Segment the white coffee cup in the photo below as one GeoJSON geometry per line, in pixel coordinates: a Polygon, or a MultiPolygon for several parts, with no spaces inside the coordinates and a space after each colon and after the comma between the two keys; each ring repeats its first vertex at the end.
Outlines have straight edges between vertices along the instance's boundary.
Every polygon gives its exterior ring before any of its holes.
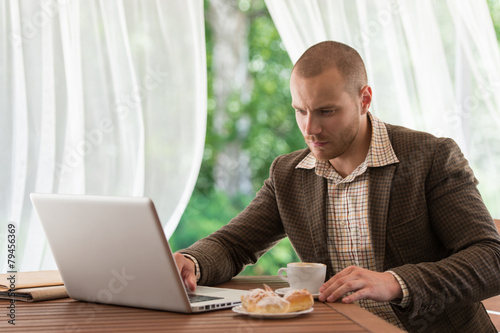
{"type": "Polygon", "coordinates": [[[280,268],[278,271],[278,277],[283,280],[289,283],[291,289],[307,289],[312,294],[318,294],[320,286],[324,283],[326,275],[326,265],[319,263],[296,262],[287,264],[287,268],[280,268]],[[282,274],[286,272],[286,276],[282,274]]]}

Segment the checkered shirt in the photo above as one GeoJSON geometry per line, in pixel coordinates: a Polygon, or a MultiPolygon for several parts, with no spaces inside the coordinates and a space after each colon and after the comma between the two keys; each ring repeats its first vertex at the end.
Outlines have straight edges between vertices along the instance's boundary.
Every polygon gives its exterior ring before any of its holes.
{"type": "MultiPolygon", "coordinates": [[[[379,167],[399,162],[394,152],[384,123],[372,115],[368,113],[372,126],[372,137],[368,153],[365,160],[349,175],[343,178],[339,175],[329,162],[317,160],[311,152],[295,168],[314,169],[316,174],[327,179],[328,189],[328,195],[326,224],[328,248],[330,259],[334,272],[339,272],[349,266],[353,265],[375,271],[376,267],[369,229],[368,212],[369,167],[379,167]]],[[[359,300],[359,305],[387,321],[404,329],[402,324],[397,317],[388,302],[379,302],[367,299],[359,300]]],[[[410,298],[407,286],[395,272],[391,272],[399,282],[403,291],[403,298],[398,305],[404,307],[409,304],[410,298]]]]}

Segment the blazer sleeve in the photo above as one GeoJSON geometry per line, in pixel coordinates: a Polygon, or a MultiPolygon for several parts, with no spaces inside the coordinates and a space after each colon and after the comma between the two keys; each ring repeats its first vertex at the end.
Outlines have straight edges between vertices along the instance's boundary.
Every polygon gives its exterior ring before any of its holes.
{"type": "Polygon", "coordinates": [[[178,252],[191,255],[196,258],[199,264],[201,273],[199,285],[215,285],[229,280],[241,272],[245,265],[256,263],[259,257],[275,245],[286,236],[281,220],[276,200],[274,181],[274,174],[276,166],[279,162],[280,156],[273,163],[270,169],[270,175],[251,203],[241,213],[220,229],[207,237],[198,241],[188,248],[178,252]]]}
{"type": "Polygon", "coordinates": [[[391,269],[405,281],[410,291],[411,305],[403,310],[411,318],[428,312],[451,307],[458,304],[477,302],[500,293],[500,238],[492,219],[484,204],[476,186],[477,182],[467,162],[456,143],[450,139],[441,139],[435,153],[425,183],[425,196],[427,211],[422,218],[423,224],[427,223],[436,237],[434,243],[439,242],[442,249],[440,260],[409,263],[391,269]]]}

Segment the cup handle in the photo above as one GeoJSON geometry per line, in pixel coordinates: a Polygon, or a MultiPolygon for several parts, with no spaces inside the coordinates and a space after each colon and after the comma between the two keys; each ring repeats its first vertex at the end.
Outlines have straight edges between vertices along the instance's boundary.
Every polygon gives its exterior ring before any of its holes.
{"type": "Polygon", "coordinates": [[[280,268],[278,271],[278,277],[282,280],[288,282],[288,278],[287,275],[283,275],[284,272],[288,274],[287,272],[287,268],[280,268]]]}

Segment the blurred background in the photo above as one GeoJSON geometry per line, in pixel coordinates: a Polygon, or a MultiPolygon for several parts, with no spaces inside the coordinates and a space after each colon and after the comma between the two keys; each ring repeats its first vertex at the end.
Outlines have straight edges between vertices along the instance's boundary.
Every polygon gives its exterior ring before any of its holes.
{"type": "MultiPolygon", "coordinates": [[[[292,63],[263,0],[253,1],[205,1],[205,27],[207,54],[208,97],[207,104],[207,132],[204,153],[200,172],[194,191],[176,230],[170,239],[171,246],[176,250],[187,247],[199,239],[218,229],[245,208],[268,176],[269,167],[276,156],[307,147],[296,125],[289,89],[289,79],[292,63]]],[[[247,267],[242,274],[249,275],[276,274],[278,268],[298,259],[286,238],[262,257],[256,265],[247,267]]]]}

